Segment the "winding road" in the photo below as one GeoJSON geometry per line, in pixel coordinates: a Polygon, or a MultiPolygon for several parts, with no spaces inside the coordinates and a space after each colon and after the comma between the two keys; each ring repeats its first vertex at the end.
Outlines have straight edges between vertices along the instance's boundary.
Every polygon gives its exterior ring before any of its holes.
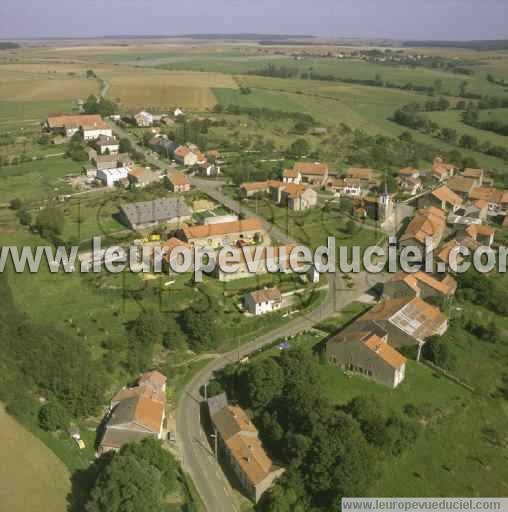
{"type": "MultiPolygon", "coordinates": [[[[341,274],[337,272],[325,274],[328,284],[326,297],[315,309],[263,335],[259,336],[236,350],[221,355],[202,368],[185,387],[177,404],[176,419],[177,447],[183,469],[190,475],[206,507],[208,512],[238,512],[240,507],[230,484],[214,456],[207,438],[207,434],[202,428],[200,417],[202,400],[200,393],[201,388],[210,381],[216,371],[220,370],[229,364],[234,363],[281,338],[298,334],[340,311],[378,283],[383,281],[384,274],[369,274],[365,272],[351,275],[354,288],[347,288],[341,274]]],[[[223,193],[218,182],[194,177],[190,177],[192,185],[235,213],[259,218],[271,238],[279,243],[297,243],[282,230],[262,218],[239,202],[223,193]]],[[[129,139],[136,150],[145,151],[128,131],[112,125],[115,131],[121,136],[129,139]]],[[[160,167],[161,161],[147,154],[147,161],[160,167]]]]}

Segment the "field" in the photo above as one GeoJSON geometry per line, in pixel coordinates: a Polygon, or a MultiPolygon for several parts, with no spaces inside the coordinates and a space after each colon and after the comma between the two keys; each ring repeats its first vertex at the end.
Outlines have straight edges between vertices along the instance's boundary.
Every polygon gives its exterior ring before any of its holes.
{"type": "MultiPolygon", "coordinates": [[[[52,157],[42,160],[36,160],[10,166],[3,167],[0,172],[0,204],[6,204],[10,200],[16,197],[24,201],[38,201],[64,193],[69,192],[69,187],[61,180],[66,174],[73,173],[79,173],[81,165],[71,160],[60,157],[52,157]]],[[[53,151],[57,152],[62,151],[53,147],[53,151]]]]}
{"type": "Polygon", "coordinates": [[[160,110],[169,110],[179,106],[185,109],[206,111],[214,107],[217,102],[211,88],[236,88],[236,84],[232,78],[226,75],[215,73],[170,72],[133,69],[128,72],[114,72],[104,71],[103,76],[111,85],[110,96],[119,100],[123,107],[129,109],[154,108],[160,110]]]}
{"type": "MultiPolygon", "coordinates": [[[[459,134],[464,134],[476,137],[480,143],[490,141],[493,145],[506,146],[508,138],[498,134],[480,129],[464,124],[461,119],[461,112],[453,111],[447,111],[445,112],[434,112],[425,114],[428,118],[436,122],[440,127],[456,129],[459,134]]],[[[487,118],[487,112],[482,112],[481,118],[484,120],[491,119],[491,115],[487,118]]],[[[500,120],[504,117],[502,112],[496,112],[494,119],[497,115],[500,120]]]]}
{"type": "Polygon", "coordinates": [[[27,512],[45,510],[50,510],[56,512],[64,512],[67,508],[66,497],[70,490],[70,474],[62,462],[41,442],[7,414],[2,406],[0,406],[0,428],[2,432],[0,447],[2,454],[2,463],[0,467],[0,501],[2,510],[13,512],[27,512]]]}

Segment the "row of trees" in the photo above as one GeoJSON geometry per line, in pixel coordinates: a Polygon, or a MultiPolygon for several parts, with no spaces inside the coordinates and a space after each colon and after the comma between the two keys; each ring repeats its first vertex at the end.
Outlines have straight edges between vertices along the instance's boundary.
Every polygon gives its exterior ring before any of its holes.
{"type": "Polygon", "coordinates": [[[398,124],[427,134],[441,139],[452,145],[457,145],[462,148],[477,151],[492,156],[506,160],[508,159],[508,149],[502,146],[498,146],[492,145],[489,141],[481,142],[475,136],[468,134],[464,134],[460,135],[455,129],[449,128],[442,128],[435,122],[416,112],[402,109],[397,109],[394,114],[392,120],[398,124]]]}
{"type": "Polygon", "coordinates": [[[325,399],[319,375],[319,362],[309,351],[297,350],[284,351],[279,358],[268,358],[256,361],[245,367],[227,367],[209,389],[212,394],[226,389],[230,399],[237,401],[253,415],[265,445],[272,455],[287,467],[286,473],[259,506],[260,510],[273,512],[283,510],[308,511],[320,510],[340,511],[340,497],[364,495],[372,482],[379,475],[381,458],[400,454],[418,435],[417,423],[407,416],[389,413],[373,397],[357,398],[342,407],[335,406],[325,399]]]}

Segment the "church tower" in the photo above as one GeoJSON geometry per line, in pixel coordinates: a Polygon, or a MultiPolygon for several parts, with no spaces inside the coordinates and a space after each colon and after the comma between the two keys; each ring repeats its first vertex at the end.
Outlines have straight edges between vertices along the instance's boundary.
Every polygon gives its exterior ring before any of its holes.
{"type": "Polygon", "coordinates": [[[379,196],[378,201],[377,207],[378,215],[377,213],[378,221],[382,224],[389,222],[391,222],[394,214],[394,208],[393,201],[391,196],[388,192],[387,187],[386,176],[385,179],[385,188],[383,193],[379,196]]]}

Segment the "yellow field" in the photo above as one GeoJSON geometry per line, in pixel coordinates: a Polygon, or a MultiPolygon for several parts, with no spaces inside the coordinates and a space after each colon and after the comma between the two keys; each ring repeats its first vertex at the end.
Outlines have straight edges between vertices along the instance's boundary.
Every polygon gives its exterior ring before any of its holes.
{"type": "Polygon", "coordinates": [[[0,510],[12,512],[38,512],[42,511],[63,512],[67,510],[66,498],[71,489],[70,476],[65,466],[49,449],[5,412],[4,408],[0,405],[0,430],[2,434],[0,438],[0,510]]]}
{"type": "Polygon", "coordinates": [[[0,80],[0,96],[2,100],[23,101],[42,101],[63,100],[81,98],[85,98],[91,94],[97,94],[99,87],[97,82],[92,80],[78,79],[72,79],[45,78],[41,79],[20,79],[9,81],[0,80]]]}
{"type": "Polygon", "coordinates": [[[134,68],[128,72],[104,73],[104,78],[110,82],[111,86],[109,97],[120,101],[122,107],[129,109],[150,108],[166,110],[179,106],[191,110],[210,110],[217,102],[216,98],[211,89],[216,88],[237,88],[236,84],[232,77],[216,73],[184,72],[152,72],[144,69],[134,68]]]}

